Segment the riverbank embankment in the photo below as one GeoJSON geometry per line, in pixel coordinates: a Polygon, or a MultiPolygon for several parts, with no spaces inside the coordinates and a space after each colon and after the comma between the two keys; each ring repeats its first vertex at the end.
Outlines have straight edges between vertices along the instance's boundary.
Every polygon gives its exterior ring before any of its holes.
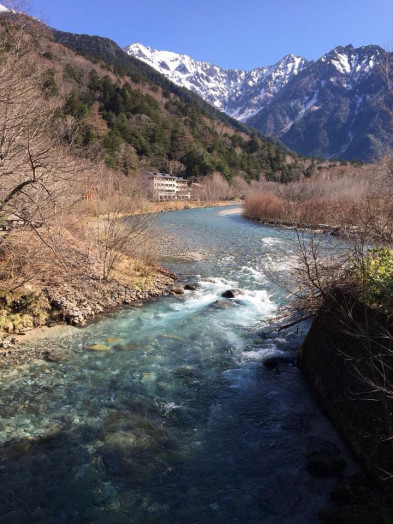
{"type": "Polygon", "coordinates": [[[393,408],[391,393],[393,385],[393,326],[386,317],[354,299],[341,294],[322,308],[316,316],[300,350],[298,364],[305,375],[321,407],[364,468],[367,476],[357,475],[343,479],[333,490],[332,496],[339,504],[339,508],[327,522],[350,522],[360,522],[354,517],[361,515],[372,517],[374,522],[391,522],[393,509],[391,497],[393,490],[392,474],[393,468],[391,412],[393,408]]]}
{"type": "Polygon", "coordinates": [[[151,213],[158,212],[162,212],[193,209],[199,208],[222,207],[236,205],[243,205],[243,200],[223,201],[198,201],[188,200],[186,201],[173,201],[151,202],[149,205],[149,209],[151,213]]]}
{"type": "MultiPolygon", "coordinates": [[[[177,276],[161,267],[147,265],[137,270],[124,271],[108,281],[102,281],[94,274],[83,273],[79,275],[72,274],[68,280],[60,281],[56,279],[32,286],[28,284],[13,292],[3,294],[0,298],[1,302],[0,363],[3,359],[19,362],[23,357],[22,353],[15,351],[16,346],[20,343],[51,333],[54,325],[60,330],[63,325],[82,326],[88,321],[108,313],[116,308],[137,305],[144,301],[168,294],[177,276]]],[[[26,359],[31,356],[25,355],[26,359]]]]}

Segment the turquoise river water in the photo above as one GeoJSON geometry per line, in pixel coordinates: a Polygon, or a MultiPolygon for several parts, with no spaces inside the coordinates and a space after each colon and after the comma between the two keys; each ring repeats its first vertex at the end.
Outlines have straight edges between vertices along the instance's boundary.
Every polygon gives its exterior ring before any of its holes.
{"type": "Polygon", "coordinates": [[[276,355],[295,355],[304,333],[295,334],[296,328],[277,335],[268,323],[285,301],[285,294],[267,280],[261,269],[267,258],[285,275],[292,250],[287,243],[288,232],[251,223],[238,214],[224,214],[234,209],[210,208],[161,214],[157,224],[167,234],[183,239],[191,250],[203,249],[207,258],[195,263],[167,263],[186,282],[197,282],[200,287],[181,296],[168,296],[138,307],[122,310],[89,326],[34,343],[65,350],[68,358],[59,364],[40,360],[11,371],[1,370],[0,447],[0,522],[56,523],[316,523],[318,511],[327,503],[332,481],[309,476],[305,456],[321,442],[330,441],[346,453],[333,428],[319,411],[296,365],[289,363],[280,365],[280,374],[263,366],[263,358],[276,355]],[[221,299],[221,292],[235,287],[243,292],[236,301],[221,299]],[[108,351],[87,351],[90,344],[104,344],[108,351]]]}

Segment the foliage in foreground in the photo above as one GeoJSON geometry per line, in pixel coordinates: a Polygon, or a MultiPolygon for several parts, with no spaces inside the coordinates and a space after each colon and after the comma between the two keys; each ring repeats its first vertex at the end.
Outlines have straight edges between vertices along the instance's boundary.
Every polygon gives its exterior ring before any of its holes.
{"type": "Polygon", "coordinates": [[[393,318],[393,250],[386,247],[375,247],[369,249],[365,254],[364,258],[355,260],[353,273],[356,279],[363,290],[363,297],[365,302],[371,307],[382,311],[393,318]]]}

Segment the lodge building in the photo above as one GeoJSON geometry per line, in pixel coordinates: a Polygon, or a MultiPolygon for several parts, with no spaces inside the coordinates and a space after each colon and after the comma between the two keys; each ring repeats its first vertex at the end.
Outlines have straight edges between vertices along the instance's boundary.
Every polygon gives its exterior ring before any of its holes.
{"type": "Polygon", "coordinates": [[[154,172],[148,172],[147,177],[148,183],[153,199],[158,201],[167,200],[190,200],[191,196],[191,192],[188,188],[187,180],[170,174],[154,172]]]}

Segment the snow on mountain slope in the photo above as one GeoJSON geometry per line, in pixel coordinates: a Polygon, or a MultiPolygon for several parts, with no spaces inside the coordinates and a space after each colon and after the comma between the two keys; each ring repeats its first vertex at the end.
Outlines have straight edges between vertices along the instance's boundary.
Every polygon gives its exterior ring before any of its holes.
{"type": "Polygon", "coordinates": [[[158,51],[140,44],[132,44],[124,49],[128,54],[145,62],[174,82],[195,92],[217,108],[240,120],[245,120],[269,103],[270,99],[276,95],[289,80],[293,76],[306,67],[309,63],[306,59],[292,55],[287,55],[275,65],[253,69],[252,71],[225,69],[208,63],[195,60],[188,56],[166,51],[158,51]]]}
{"type": "MultiPolygon", "coordinates": [[[[393,55],[374,45],[355,48],[351,45],[344,47],[338,46],[314,62],[292,55],[287,55],[274,65],[254,69],[250,71],[226,69],[179,54],[167,51],[158,51],[140,44],[133,44],[124,49],[128,54],[142,60],[174,82],[195,92],[208,102],[233,117],[259,129],[262,133],[277,137],[294,151],[311,156],[369,159],[379,158],[387,148],[393,146],[392,138],[387,136],[386,129],[389,125],[380,114],[381,103],[376,103],[390,93],[382,72],[387,63],[393,65],[393,55]]],[[[383,102],[388,107],[390,98],[383,102]]]]}
{"type": "Polygon", "coordinates": [[[280,138],[287,146],[304,155],[332,158],[358,159],[371,161],[381,158],[393,144],[393,136],[389,112],[383,109],[392,106],[391,93],[386,77],[393,73],[393,54],[387,52],[378,46],[365,46],[356,49],[350,45],[345,47],[337,47],[310,65],[290,80],[273,100],[247,121],[249,125],[254,126],[262,132],[280,138]],[[390,68],[390,73],[386,75],[386,68],[390,68]]]}

